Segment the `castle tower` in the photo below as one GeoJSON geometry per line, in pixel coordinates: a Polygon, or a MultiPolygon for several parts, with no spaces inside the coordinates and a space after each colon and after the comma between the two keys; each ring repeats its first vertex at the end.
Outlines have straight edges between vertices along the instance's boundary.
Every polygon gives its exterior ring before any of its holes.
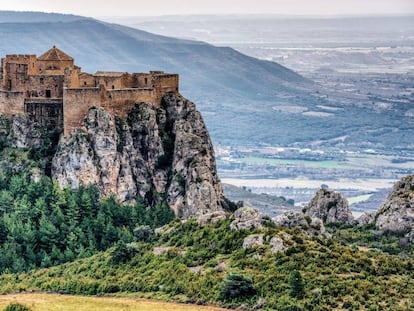
{"type": "Polygon", "coordinates": [[[74,68],[74,60],[73,58],[54,46],[36,59],[37,68],[38,74],[47,75],[63,75],[66,68],[74,68]]]}

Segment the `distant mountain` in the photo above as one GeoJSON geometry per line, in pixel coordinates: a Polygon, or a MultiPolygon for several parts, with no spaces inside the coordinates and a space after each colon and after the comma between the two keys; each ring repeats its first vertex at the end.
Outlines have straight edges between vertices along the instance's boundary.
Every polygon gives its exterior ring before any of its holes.
{"type": "Polygon", "coordinates": [[[0,11],[0,23],[34,23],[57,22],[70,22],[79,20],[83,20],[88,19],[85,17],[69,14],[49,13],[24,11],[20,12],[14,11],[0,11]]]}
{"type": "Polygon", "coordinates": [[[42,53],[54,44],[75,58],[76,62],[84,71],[93,72],[100,70],[132,71],[137,72],[159,69],[179,73],[181,77],[183,92],[191,94],[193,89],[197,89],[206,92],[213,92],[243,96],[255,97],[259,94],[263,97],[269,97],[276,89],[287,90],[297,88],[297,84],[305,83],[306,79],[286,68],[276,63],[258,60],[240,53],[230,48],[220,48],[201,42],[170,38],[114,24],[105,23],[97,20],[83,18],[78,16],[27,12],[29,13],[1,12],[0,17],[0,39],[2,43],[0,50],[1,55],[9,53],[42,53]]]}
{"type": "Polygon", "coordinates": [[[414,147],[414,135],[408,135],[413,128],[409,112],[410,104],[389,103],[391,108],[384,113],[373,106],[333,102],[322,93],[316,92],[314,84],[300,75],[274,62],[266,61],[247,56],[228,47],[217,47],[203,42],[179,39],[156,35],[143,31],[79,16],[26,12],[0,12],[0,55],[20,53],[35,53],[39,55],[55,44],[74,58],[84,71],[108,70],[138,72],[161,69],[161,70],[180,73],[180,90],[183,95],[196,103],[205,120],[214,144],[237,146],[279,145],[308,147],[312,144],[338,145],[338,137],[345,137],[344,145],[358,150],[363,148],[382,149],[414,147]]]}

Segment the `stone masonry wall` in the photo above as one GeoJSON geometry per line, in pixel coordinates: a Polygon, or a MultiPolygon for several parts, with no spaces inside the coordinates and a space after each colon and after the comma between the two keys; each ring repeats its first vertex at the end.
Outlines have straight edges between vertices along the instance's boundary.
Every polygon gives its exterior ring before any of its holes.
{"type": "Polygon", "coordinates": [[[87,115],[89,108],[94,107],[101,107],[113,115],[116,115],[122,118],[126,118],[128,113],[131,111],[135,103],[144,102],[160,105],[155,100],[154,89],[132,89],[106,90],[103,88],[91,88],[69,89],[64,89],[63,115],[64,113],[64,135],[68,135],[72,129],[81,127],[83,118],[87,115]]]}
{"type": "Polygon", "coordinates": [[[29,98],[37,97],[50,98],[62,98],[63,94],[63,89],[64,75],[55,75],[51,76],[49,75],[43,76],[45,75],[35,75],[33,76],[29,76],[29,82],[26,86],[26,97],[29,98]]]}
{"type": "Polygon", "coordinates": [[[85,117],[89,108],[99,106],[99,104],[104,95],[102,89],[98,88],[77,88],[75,89],[64,89],[63,96],[63,105],[64,127],[64,135],[68,135],[73,128],[81,127],[83,118],[85,117]]]}
{"type": "Polygon", "coordinates": [[[23,114],[25,112],[24,105],[24,99],[25,97],[23,92],[15,92],[1,91],[0,89],[0,113],[3,113],[9,115],[23,114]]]}

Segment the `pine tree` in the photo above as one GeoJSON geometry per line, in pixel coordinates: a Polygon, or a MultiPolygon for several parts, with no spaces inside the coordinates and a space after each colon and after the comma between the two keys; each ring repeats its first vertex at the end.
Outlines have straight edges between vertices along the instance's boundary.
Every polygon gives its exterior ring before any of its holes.
{"type": "Polygon", "coordinates": [[[296,270],[294,270],[290,273],[289,277],[290,295],[292,297],[298,298],[302,298],[304,293],[304,282],[302,276],[300,272],[296,270]]]}

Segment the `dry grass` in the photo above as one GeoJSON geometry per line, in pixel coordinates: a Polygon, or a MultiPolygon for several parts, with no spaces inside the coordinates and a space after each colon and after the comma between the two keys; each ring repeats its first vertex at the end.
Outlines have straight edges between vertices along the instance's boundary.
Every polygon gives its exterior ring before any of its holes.
{"type": "Polygon", "coordinates": [[[190,305],[162,302],[150,300],[126,298],[104,297],[95,297],[75,296],[54,294],[36,293],[25,293],[21,294],[0,295],[0,310],[3,310],[9,303],[16,302],[24,304],[29,307],[34,311],[99,311],[155,311],[159,310],[166,311],[189,311],[193,310],[202,311],[217,311],[225,309],[214,307],[190,305]]]}

